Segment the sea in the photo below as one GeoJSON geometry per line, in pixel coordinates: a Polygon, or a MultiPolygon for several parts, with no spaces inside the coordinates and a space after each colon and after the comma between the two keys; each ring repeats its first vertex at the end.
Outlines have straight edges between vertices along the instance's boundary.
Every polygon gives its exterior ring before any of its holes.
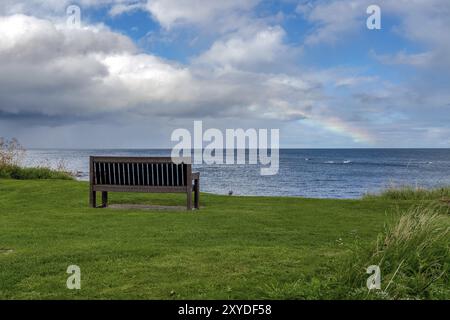
{"type": "MultiPolygon", "coordinates": [[[[445,186],[450,185],[450,149],[280,149],[279,154],[279,169],[277,175],[265,176],[261,175],[261,165],[257,164],[210,165],[204,164],[194,166],[195,171],[201,172],[201,191],[218,194],[228,194],[248,196],[295,196],[317,198],[359,198],[368,193],[377,193],[387,188],[407,186],[426,188],[445,186]]],[[[171,149],[118,149],[78,150],[32,149],[27,151],[23,162],[24,166],[46,166],[54,168],[61,167],[76,173],[78,180],[88,180],[89,156],[170,156],[171,149]]]]}

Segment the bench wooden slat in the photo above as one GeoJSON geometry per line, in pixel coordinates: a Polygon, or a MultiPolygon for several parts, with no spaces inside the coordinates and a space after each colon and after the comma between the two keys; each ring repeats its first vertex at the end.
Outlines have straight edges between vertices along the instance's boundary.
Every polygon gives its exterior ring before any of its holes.
{"type": "MultiPolygon", "coordinates": [[[[170,157],[111,157],[99,156],[95,156],[95,162],[102,163],[104,162],[109,163],[117,162],[130,163],[156,163],[154,164],[161,163],[173,163],[173,159],[170,157]]],[[[189,158],[178,158],[177,162],[180,163],[191,164],[191,159],[189,158]]]]}
{"type": "Polygon", "coordinates": [[[165,186],[170,186],[169,168],[170,167],[169,164],[164,164],[165,168],[166,177],[166,181],[165,186]]]}
{"type": "Polygon", "coordinates": [[[114,192],[129,192],[152,193],[186,193],[186,187],[176,187],[164,186],[160,187],[144,186],[127,186],[107,185],[99,185],[93,187],[93,190],[99,192],[103,191],[114,192]]]}

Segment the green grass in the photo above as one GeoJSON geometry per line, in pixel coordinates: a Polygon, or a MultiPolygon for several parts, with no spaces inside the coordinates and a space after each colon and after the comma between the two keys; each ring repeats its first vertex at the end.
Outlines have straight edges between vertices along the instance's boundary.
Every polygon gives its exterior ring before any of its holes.
{"type": "Polygon", "coordinates": [[[15,165],[0,165],[0,178],[8,178],[20,180],[43,179],[73,180],[73,177],[69,173],[61,171],[53,170],[49,168],[42,167],[30,168],[26,168],[15,165]]]}
{"type": "MultiPolygon", "coordinates": [[[[262,298],[285,299],[352,298],[351,291],[346,295],[341,292],[348,283],[336,283],[344,261],[355,254],[355,243],[370,250],[388,221],[394,219],[396,210],[405,210],[417,202],[382,199],[350,200],[222,196],[202,194],[200,211],[154,211],[99,209],[88,209],[88,185],[82,182],[57,180],[34,180],[22,181],[1,179],[0,184],[0,299],[257,299],[262,298]],[[82,290],[66,289],[67,267],[73,264],[80,266],[82,275],[82,290]]],[[[185,205],[184,195],[152,194],[110,194],[110,203],[125,203],[167,205],[185,205]]],[[[448,290],[428,298],[450,298],[448,290]]],[[[355,283],[355,289],[365,288],[365,279],[355,283]]],[[[443,225],[450,225],[449,216],[441,215],[443,225]]]]}

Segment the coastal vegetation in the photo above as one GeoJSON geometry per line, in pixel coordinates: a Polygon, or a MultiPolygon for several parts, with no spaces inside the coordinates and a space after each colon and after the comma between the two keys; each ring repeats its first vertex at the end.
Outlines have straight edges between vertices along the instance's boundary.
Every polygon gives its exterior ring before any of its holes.
{"type": "Polygon", "coordinates": [[[439,200],[446,201],[450,202],[450,187],[426,188],[420,187],[405,186],[401,187],[396,187],[388,188],[380,193],[378,194],[369,194],[364,196],[365,199],[370,199],[374,198],[378,199],[395,200],[439,200]]]}
{"type": "Polygon", "coordinates": [[[65,169],[63,165],[59,165],[56,169],[51,168],[47,165],[41,165],[37,167],[22,167],[21,164],[26,154],[26,150],[21,145],[18,140],[14,138],[10,140],[5,139],[0,137],[0,178],[7,178],[23,180],[38,179],[60,179],[71,180],[73,179],[73,175],[65,169]]]}
{"type": "Polygon", "coordinates": [[[338,278],[343,285],[340,289],[346,288],[345,297],[365,298],[363,297],[394,299],[427,299],[431,298],[448,299],[449,295],[450,250],[449,243],[449,207],[437,204],[415,205],[407,210],[397,212],[391,220],[386,225],[375,241],[371,245],[356,248],[344,264],[338,278]],[[358,289],[358,284],[368,278],[365,268],[370,265],[379,266],[383,277],[384,289],[379,291],[373,289],[370,293],[366,290],[358,289]]]}

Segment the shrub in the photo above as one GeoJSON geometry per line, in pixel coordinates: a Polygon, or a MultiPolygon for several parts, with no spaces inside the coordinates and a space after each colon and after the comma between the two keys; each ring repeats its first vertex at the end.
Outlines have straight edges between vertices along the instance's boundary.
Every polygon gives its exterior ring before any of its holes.
{"type": "Polygon", "coordinates": [[[12,165],[4,165],[0,167],[0,178],[6,178],[22,180],[39,179],[51,179],[74,180],[71,174],[67,172],[54,170],[47,168],[42,167],[36,168],[23,168],[18,166],[12,165]]]}

